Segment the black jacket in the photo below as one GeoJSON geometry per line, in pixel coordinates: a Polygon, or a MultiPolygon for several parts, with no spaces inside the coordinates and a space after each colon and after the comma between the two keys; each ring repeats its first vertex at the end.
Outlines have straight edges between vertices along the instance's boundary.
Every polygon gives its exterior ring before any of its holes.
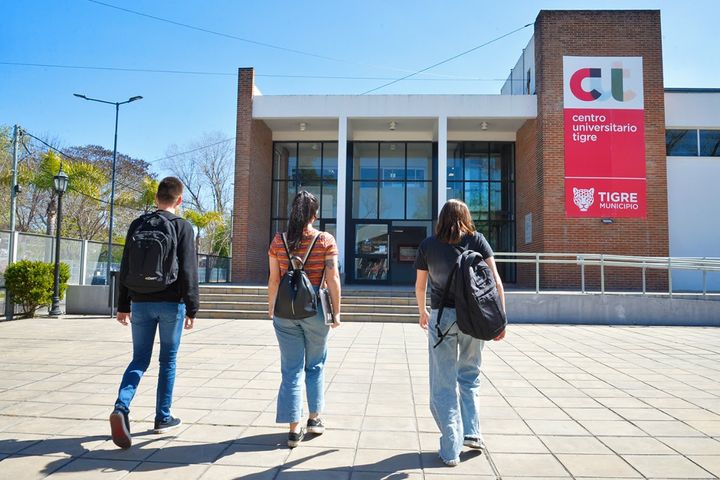
{"type": "MultiPolygon", "coordinates": [[[[169,212],[161,210],[158,212],[174,223],[177,233],[178,277],[177,281],[169,285],[164,291],[148,294],[143,294],[130,290],[121,283],[118,304],[118,312],[130,312],[131,302],[169,302],[186,303],[186,315],[194,319],[199,309],[199,298],[197,258],[193,228],[189,222],[169,212]]],[[[127,249],[133,233],[141,221],[140,217],[131,223],[128,232],[122,258],[120,278],[123,278],[128,268],[128,253],[127,249]]]]}

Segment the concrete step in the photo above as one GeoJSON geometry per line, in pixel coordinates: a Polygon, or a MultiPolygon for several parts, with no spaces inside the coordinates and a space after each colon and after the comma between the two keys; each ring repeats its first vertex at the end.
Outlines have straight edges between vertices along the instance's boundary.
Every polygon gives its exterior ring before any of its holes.
{"type": "MultiPolygon", "coordinates": [[[[417,314],[381,313],[349,312],[344,312],[342,315],[343,322],[382,322],[405,323],[416,323],[418,318],[417,314]]],[[[268,320],[266,311],[240,310],[204,310],[202,308],[198,314],[198,318],[226,319],[235,320],[268,320]]]]}

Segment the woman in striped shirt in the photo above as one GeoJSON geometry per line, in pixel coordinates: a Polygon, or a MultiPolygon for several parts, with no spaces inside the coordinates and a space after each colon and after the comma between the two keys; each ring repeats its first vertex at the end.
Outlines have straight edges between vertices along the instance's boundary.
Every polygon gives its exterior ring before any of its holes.
{"type": "MultiPolygon", "coordinates": [[[[327,341],[329,326],[324,323],[322,308],[318,305],[318,315],[298,320],[282,318],[274,315],[274,308],[281,277],[289,268],[289,260],[283,244],[282,233],[276,233],[269,249],[268,313],[273,322],[280,349],[282,378],[277,403],[276,423],[289,423],[288,447],[295,448],[304,437],[305,429],[299,424],[304,412],[301,403],[302,372],[305,372],[305,385],[309,411],[307,429],[309,433],[322,434],[325,427],[320,417],[324,404],[324,366],[327,355],[327,341]]],[[[316,291],[321,285],[323,274],[331,296],[334,314],[332,329],[340,325],[340,280],[338,268],[338,251],[335,240],[331,234],[317,231],[312,225],[316,219],[319,206],[317,199],[310,192],[300,191],[293,200],[286,236],[290,256],[304,257],[314,238],[319,236],[305,263],[304,269],[316,291]]]]}

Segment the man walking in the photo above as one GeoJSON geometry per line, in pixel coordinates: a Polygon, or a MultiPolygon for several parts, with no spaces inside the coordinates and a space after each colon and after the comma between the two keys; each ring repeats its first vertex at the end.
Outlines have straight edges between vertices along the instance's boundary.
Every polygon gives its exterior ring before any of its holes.
{"type": "Polygon", "coordinates": [[[123,376],[113,411],[109,417],[113,442],[121,448],[129,448],[132,443],[129,420],[129,408],[140,381],[150,363],[156,330],[159,330],[160,343],[159,366],[154,433],[164,433],[181,425],[181,419],[172,416],[170,411],[176,370],[176,360],[182,329],[192,329],[199,306],[197,262],[193,230],[190,223],[174,214],[182,202],[183,186],[179,179],[167,176],[160,182],[156,196],[157,211],[140,217],[132,222],[127,233],[120,271],[120,288],[117,321],[123,325],[132,324],[133,357],[123,376]]]}

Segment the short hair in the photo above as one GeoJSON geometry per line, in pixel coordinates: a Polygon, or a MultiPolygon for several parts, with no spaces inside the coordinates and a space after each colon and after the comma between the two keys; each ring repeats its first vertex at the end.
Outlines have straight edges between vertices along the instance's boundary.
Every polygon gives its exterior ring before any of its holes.
{"type": "Polygon", "coordinates": [[[436,227],[436,238],[442,242],[452,244],[459,243],[464,235],[474,233],[476,229],[467,206],[464,202],[456,199],[452,199],[447,201],[441,210],[436,227]]]}
{"type": "Polygon", "coordinates": [[[183,184],[178,178],[171,176],[162,179],[159,184],[156,196],[158,202],[164,205],[175,203],[179,197],[183,194],[184,188],[183,184]]]}

